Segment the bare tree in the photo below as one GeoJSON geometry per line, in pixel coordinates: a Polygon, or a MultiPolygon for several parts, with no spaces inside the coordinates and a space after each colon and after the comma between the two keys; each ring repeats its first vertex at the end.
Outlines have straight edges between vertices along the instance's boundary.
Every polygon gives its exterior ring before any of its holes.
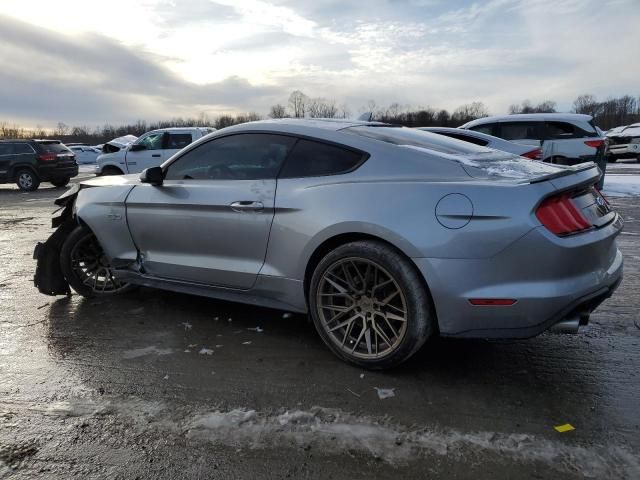
{"type": "Polygon", "coordinates": [[[58,136],[64,136],[68,134],[69,132],[70,127],[66,124],[62,122],[58,122],[54,131],[54,134],[58,136]]]}
{"type": "Polygon", "coordinates": [[[304,118],[307,111],[307,104],[309,100],[305,94],[298,90],[292,92],[289,98],[289,106],[294,118],[304,118]]]}
{"type": "Polygon", "coordinates": [[[287,116],[286,107],[280,104],[278,104],[271,106],[270,109],[268,116],[275,119],[280,118],[286,118],[287,116]]]}

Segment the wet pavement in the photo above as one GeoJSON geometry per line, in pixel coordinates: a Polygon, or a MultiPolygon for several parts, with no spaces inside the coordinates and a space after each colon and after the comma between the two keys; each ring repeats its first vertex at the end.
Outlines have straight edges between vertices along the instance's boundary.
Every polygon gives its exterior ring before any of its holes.
{"type": "Polygon", "coordinates": [[[305,316],[147,289],[108,300],[50,297],[37,293],[31,282],[35,265],[31,257],[35,243],[49,236],[52,201],[63,190],[43,187],[38,192],[23,194],[12,186],[0,185],[0,478],[353,478],[596,478],[640,478],[640,198],[632,197],[612,200],[627,222],[618,244],[625,255],[625,279],[618,292],[593,314],[591,324],[576,335],[545,335],[525,341],[496,342],[435,339],[414,358],[395,370],[373,374],[341,363],[323,345],[305,316]],[[568,423],[576,429],[560,434],[553,427],[568,423]]]}

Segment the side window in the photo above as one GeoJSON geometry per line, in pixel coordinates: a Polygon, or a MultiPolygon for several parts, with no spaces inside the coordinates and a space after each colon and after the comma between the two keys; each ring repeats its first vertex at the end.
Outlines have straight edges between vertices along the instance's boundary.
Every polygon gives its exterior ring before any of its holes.
{"type": "Polygon", "coordinates": [[[166,149],[181,149],[192,143],[192,135],[189,133],[168,133],[168,136],[166,144],[166,149]]]}
{"type": "Polygon", "coordinates": [[[551,139],[562,139],[573,138],[576,136],[575,127],[571,124],[564,122],[546,122],[546,138],[551,139]]]}
{"type": "Polygon", "coordinates": [[[299,140],[288,158],[279,178],[293,178],[332,175],[345,173],[359,166],[365,158],[363,153],[319,142],[304,140],[299,140]]]}
{"type": "Polygon", "coordinates": [[[285,159],[296,141],[295,137],[267,134],[238,134],[212,140],[196,147],[179,158],[168,166],[165,176],[165,180],[241,180],[272,179],[276,177],[285,159]]]}
{"type": "Polygon", "coordinates": [[[493,130],[494,124],[482,124],[484,125],[480,125],[469,128],[474,131],[490,135],[493,135],[493,130]]]}
{"type": "Polygon", "coordinates": [[[14,150],[13,148],[13,144],[5,143],[0,143],[0,155],[9,155],[13,154],[14,150]]]}
{"type": "Polygon", "coordinates": [[[137,144],[145,145],[147,150],[157,150],[162,148],[162,144],[164,133],[157,133],[155,134],[151,134],[138,141],[134,142],[137,144]]]}
{"type": "Polygon", "coordinates": [[[477,138],[469,135],[465,135],[447,132],[437,132],[448,137],[467,142],[477,145],[482,146],[486,146],[489,142],[483,139],[477,138]]]}
{"type": "Polygon", "coordinates": [[[539,140],[541,139],[538,133],[537,124],[534,122],[505,122],[500,124],[500,134],[498,136],[506,140],[539,140]]]}
{"type": "Polygon", "coordinates": [[[32,147],[29,145],[25,143],[21,143],[19,144],[14,144],[14,152],[17,154],[31,154],[35,153],[32,147]]]}

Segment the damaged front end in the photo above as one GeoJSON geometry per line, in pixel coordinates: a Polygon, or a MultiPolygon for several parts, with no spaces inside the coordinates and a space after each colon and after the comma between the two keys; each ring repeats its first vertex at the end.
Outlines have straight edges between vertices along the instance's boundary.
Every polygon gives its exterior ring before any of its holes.
{"type": "Polygon", "coordinates": [[[60,254],[62,246],[66,238],[77,225],[73,215],[73,207],[80,185],[75,185],[53,202],[61,207],[52,216],[52,228],[56,228],[53,234],[44,242],[40,242],[35,246],[33,257],[37,262],[34,278],[34,284],[41,293],[52,296],[59,295],[70,295],[71,293],[69,285],[63,274],[60,264],[60,254]]]}

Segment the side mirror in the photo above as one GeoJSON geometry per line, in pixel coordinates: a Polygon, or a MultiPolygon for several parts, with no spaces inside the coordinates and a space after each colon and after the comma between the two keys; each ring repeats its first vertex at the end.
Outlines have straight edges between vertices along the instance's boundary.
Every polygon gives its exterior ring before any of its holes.
{"type": "Polygon", "coordinates": [[[148,183],[157,186],[162,185],[164,178],[164,173],[161,167],[155,166],[146,169],[142,171],[139,178],[142,183],[148,183]]]}
{"type": "Polygon", "coordinates": [[[147,146],[143,144],[133,144],[129,147],[129,151],[133,151],[133,152],[147,149],[147,146]]]}

